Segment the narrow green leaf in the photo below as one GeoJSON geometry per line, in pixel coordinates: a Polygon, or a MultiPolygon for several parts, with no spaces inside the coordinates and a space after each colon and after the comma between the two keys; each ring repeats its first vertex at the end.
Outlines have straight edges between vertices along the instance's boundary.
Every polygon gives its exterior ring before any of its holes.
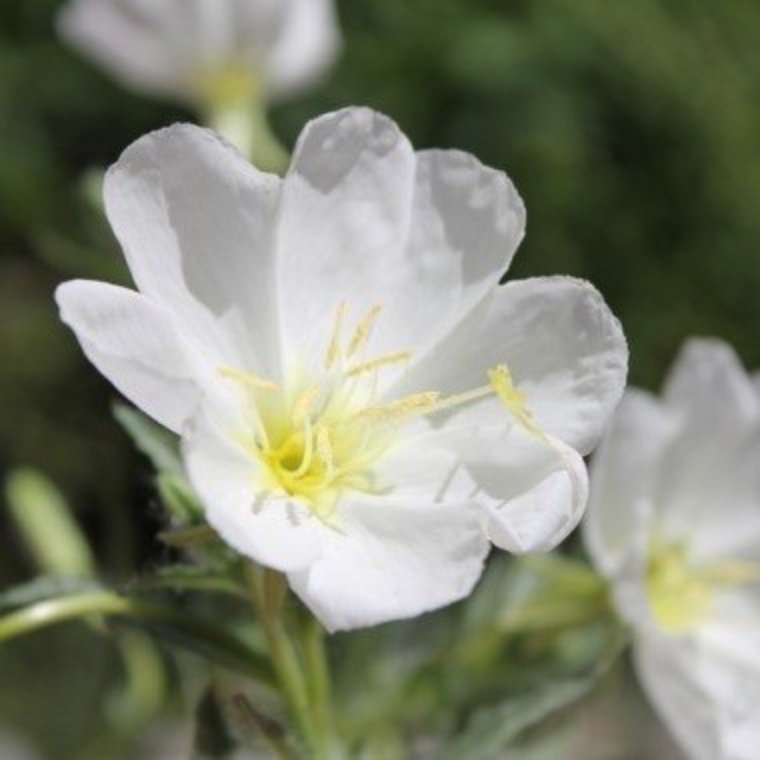
{"type": "Polygon", "coordinates": [[[13,471],[6,480],[6,495],[10,513],[23,540],[39,569],[44,573],[88,577],[95,573],[95,563],[87,541],[73,517],[63,496],[47,478],[36,470],[25,468],[13,471]]]}
{"type": "Polygon", "coordinates": [[[41,576],[32,580],[4,590],[0,593],[0,613],[16,608],[23,607],[46,599],[104,589],[97,581],[87,578],[60,576],[41,576]]]}
{"type": "Polygon", "coordinates": [[[171,518],[172,524],[179,525],[186,525],[203,519],[203,508],[198,498],[183,475],[173,472],[160,472],[157,479],[157,484],[159,495],[171,518]]]}
{"type": "Polygon", "coordinates": [[[270,684],[273,678],[271,666],[268,660],[253,650],[237,637],[213,622],[193,616],[176,609],[107,591],[94,591],[43,600],[16,610],[0,618],[0,643],[52,625],[71,620],[96,616],[109,616],[124,623],[144,628],[176,645],[190,650],[222,666],[270,684]]]}
{"type": "Polygon", "coordinates": [[[116,419],[131,438],[139,450],[148,457],[158,471],[181,475],[183,470],[179,454],[176,436],[160,426],[145,415],[133,408],[117,402],[112,409],[116,419]]]}
{"type": "Polygon", "coordinates": [[[145,576],[130,584],[129,589],[136,591],[146,591],[166,589],[182,592],[206,592],[227,594],[247,599],[248,597],[245,587],[227,573],[220,571],[215,571],[201,565],[183,564],[173,564],[160,569],[151,575],[145,576]]]}
{"type": "Polygon", "coordinates": [[[482,708],[474,713],[463,733],[456,737],[449,746],[444,758],[448,760],[463,758],[470,760],[491,760],[497,757],[503,757],[508,746],[521,732],[536,725],[550,715],[568,706],[589,694],[597,679],[592,676],[560,681],[552,680],[531,691],[504,700],[494,705],[482,708]]]}

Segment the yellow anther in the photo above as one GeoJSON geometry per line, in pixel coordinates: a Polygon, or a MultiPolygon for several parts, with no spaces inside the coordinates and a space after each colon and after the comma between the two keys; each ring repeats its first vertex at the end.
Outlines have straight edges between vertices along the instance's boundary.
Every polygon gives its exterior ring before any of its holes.
{"type": "Polygon", "coordinates": [[[223,378],[232,380],[252,388],[266,390],[278,390],[278,385],[267,379],[261,378],[250,372],[225,365],[222,365],[217,368],[217,373],[223,378]]]}
{"type": "Polygon", "coordinates": [[[407,351],[400,351],[382,355],[369,360],[350,368],[346,373],[347,376],[355,376],[374,371],[382,367],[407,362],[411,357],[411,353],[407,351]]]}
{"type": "Polygon", "coordinates": [[[291,415],[291,421],[294,427],[301,427],[305,420],[312,410],[315,402],[320,395],[321,389],[318,385],[313,385],[308,387],[299,395],[294,404],[291,415]]]}
{"type": "Polygon", "coordinates": [[[371,417],[383,420],[402,418],[414,414],[423,414],[435,409],[436,405],[440,398],[440,392],[422,392],[406,396],[386,404],[367,407],[356,413],[355,418],[371,417]]]}
{"type": "Polygon", "coordinates": [[[487,385],[467,391],[461,393],[448,396],[439,401],[430,409],[428,413],[434,413],[466,404],[493,395],[494,391],[490,385],[487,385]]]}
{"type": "Polygon", "coordinates": [[[340,302],[336,310],[330,340],[325,354],[324,363],[326,369],[330,370],[338,359],[341,353],[340,343],[341,337],[343,320],[345,315],[346,307],[345,302],[340,302]]]}
{"type": "Polygon", "coordinates": [[[526,408],[524,395],[515,385],[510,371],[504,363],[488,370],[488,378],[493,391],[507,408],[518,423],[529,432],[545,440],[545,435],[535,422],[531,412],[526,408]]]}
{"type": "Polygon", "coordinates": [[[326,479],[331,479],[334,469],[334,462],[329,430],[324,425],[320,425],[317,429],[316,434],[316,445],[317,453],[324,465],[326,470],[326,479]]]}
{"type": "Polygon", "coordinates": [[[356,326],[349,342],[346,354],[349,358],[362,348],[367,341],[373,325],[382,310],[382,305],[376,304],[371,307],[366,315],[359,322],[356,326]]]}

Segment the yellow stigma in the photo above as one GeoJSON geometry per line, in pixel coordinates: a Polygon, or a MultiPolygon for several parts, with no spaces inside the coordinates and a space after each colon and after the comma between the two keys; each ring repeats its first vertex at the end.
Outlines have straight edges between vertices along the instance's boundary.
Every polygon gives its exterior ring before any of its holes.
{"type": "Polygon", "coordinates": [[[711,612],[714,593],[720,590],[750,583],[760,583],[760,563],[724,560],[697,565],[691,561],[687,548],[683,543],[662,544],[656,541],[650,552],[647,565],[646,588],[651,610],[657,622],[666,630],[681,633],[692,629],[703,621],[711,612]]]}
{"type": "Polygon", "coordinates": [[[246,422],[246,432],[234,438],[257,464],[256,476],[260,490],[294,497],[306,502],[323,519],[329,518],[341,493],[346,490],[377,492],[380,487],[373,474],[374,464],[396,441],[402,428],[411,418],[433,414],[495,396],[501,400],[517,423],[545,440],[527,408],[523,395],[516,387],[506,365],[499,365],[488,372],[488,384],[444,398],[438,391],[422,391],[395,398],[384,397],[378,390],[378,374],[387,368],[409,362],[411,353],[403,350],[365,357],[373,328],[381,312],[381,305],[373,305],[357,322],[345,341],[343,329],[347,311],[346,303],[341,302],[336,309],[322,361],[323,368],[311,378],[300,377],[298,382],[285,382],[282,389],[273,382],[246,370],[221,365],[217,371],[223,378],[234,381],[245,394],[249,418],[246,422]]]}

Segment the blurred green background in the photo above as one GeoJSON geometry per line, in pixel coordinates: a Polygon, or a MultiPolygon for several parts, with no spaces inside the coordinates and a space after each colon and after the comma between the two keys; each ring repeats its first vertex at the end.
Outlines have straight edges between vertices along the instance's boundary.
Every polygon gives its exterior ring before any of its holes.
{"type": "MultiPolygon", "coordinates": [[[[760,366],[760,4],[754,0],[542,0],[344,0],[339,9],[346,38],[343,56],[322,86],[296,101],[278,107],[272,115],[277,134],[290,146],[308,118],[347,104],[367,104],[393,116],[417,147],[458,147],[509,173],[527,202],[529,232],[513,267],[513,276],[565,273],[588,278],[600,288],[623,323],[630,341],[632,382],[656,388],[681,340],[691,334],[719,335],[733,343],[749,367],[760,366]]],[[[52,22],[59,0],[3,0],[0,4],[0,473],[24,464],[40,468],[61,488],[86,530],[106,575],[121,580],[163,557],[151,536],[159,522],[148,469],[110,415],[113,391],[85,361],[69,332],[57,320],[51,292],[59,281],[75,276],[125,280],[116,247],[97,211],[97,169],[113,161],[127,144],[147,131],[193,115],[127,92],[56,40],[52,22]]],[[[42,634],[0,652],[0,725],[38,738],[51,757],[68,758],[92,731],[104,688],[115,666],[109,647],[89,632],[71,628],[42,634]],[[45,667],[31,666],[43,652],[45,667]]],[[[0,583],[5,586],[34,572],[2,509],[0,513],[0,583]]]]}

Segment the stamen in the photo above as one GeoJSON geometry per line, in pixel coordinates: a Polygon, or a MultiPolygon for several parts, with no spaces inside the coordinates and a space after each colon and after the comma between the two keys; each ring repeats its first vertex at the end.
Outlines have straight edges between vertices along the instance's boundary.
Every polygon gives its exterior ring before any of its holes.
{"type": "Polygon", "coordinates": [[[339,303],[335,314],[331,336],[325,356],[324,361],[325,369],[329,371],[335,363],[341,354],[340,341],[343,321],[346,309],[346,304],[344,301],[339,303]]]}
{"type": "Polygon", "coordinates": [[[326,482],[332,480],[334,469],[334,462],[332,449],[329,432],[328,428],[321,424],[317,429],[316,440],[317,454],[324,464],[326,469],[325,478],[326,482]]]}
{"type": "Polygon", "coordinates": [[[421,392],[404,397],[386,404],[367,407],[354,414],[354,418],[371,417],[381,419],[402,418],[413,414],[429,412],[435,407],[440,397],[440,392],[421,392]]]}
{"type": "Polygon", "coordinates": [[[697,571],[698,577],[709,584],[725,586],[734,586],[752,583],[760,583],[760,563],[740,561],[720,561],[706,565],[697,571]]]}
{"type": "Polygon", "coordinates": [[[494,389],[489,385],[487,385],[467,391],[449,396],[444,398],[437,403],[429,410],[425,413],[434,413],[475,401],[494,394],[494,389]]]}
{"type": "Polygon", "coordinates": [[[524,394],[515,386],[511,373],[505,364],[500,364],[487,372],[491,387],[516,420],[520,424],[529,432],[546,441],[546,436],[534,421],[532,414],[526,407],[524,394]]]}
{"type": "Polygon", "coordinates": [[[347,377],[357,376],[368,372],[372,372],[382,367],[405,362],[411,358],[411,353],[407,351],[400,351],[382,355],[372,359],[368,360],[349,369],[346,373],[347,377]]]}
{"type": "Polygon", "coordinates": [[[376,304],[371,307],[365,317],[356,325],[347,349],[346,355],[350,357],[359,351],[367,341],[373,325],[382,310],[382,305],[376,304]]]}
{"type": "Polygon", "coordinates": [[[266,390],[278,390],[278,385],[267,379],[259,377],[255,374],[226,365],[219,365],[216,371],[221,377],[235,381],[252,388],[266,390]]]}
{"type": "Polygon", "coordinates": [[[311,411],[322,389],[317,385],[312,385],[304,390],[296,400],[294,404],[291,416],[291,421],[294,427],[301,427],[305,419],[311,411]]]}
{"type": "Polygon", "coordinates": [[[313,435],[310,421],[307,416],[304,422],[304,429],[303,433],[304,439],[304,449],[300,466],[292,473],[292,478],[295,480],[304,476],[308,471],[311,466],[313,454],[313,435]]]}

